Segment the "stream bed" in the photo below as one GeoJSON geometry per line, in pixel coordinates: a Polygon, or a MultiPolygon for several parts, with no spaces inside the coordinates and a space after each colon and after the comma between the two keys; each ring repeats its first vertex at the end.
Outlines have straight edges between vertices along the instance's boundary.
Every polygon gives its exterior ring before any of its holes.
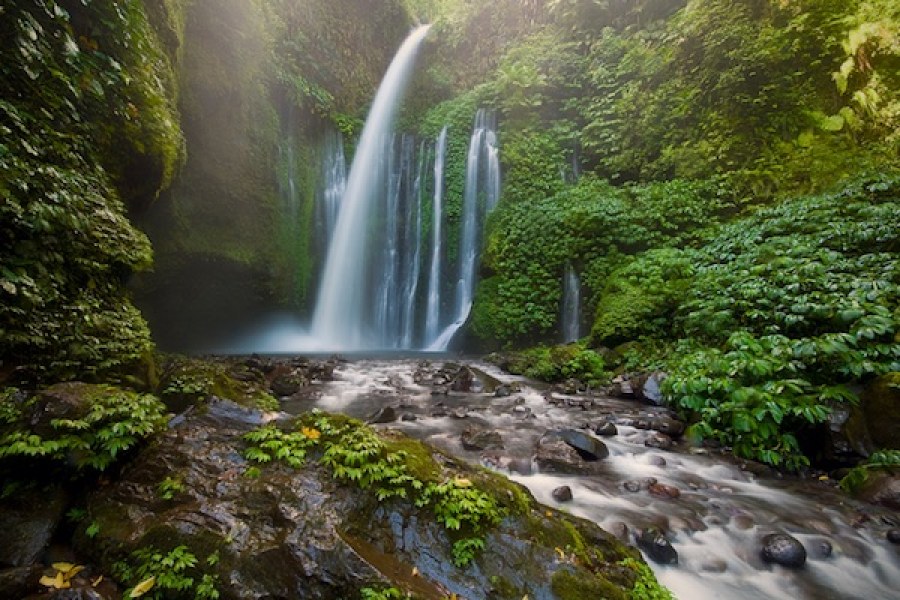
{"type": "Polygon", "coordinates": [[[288,413],[318,408],[367,420],[386,421],[375,426],[395,428],[466,460],[497,469],[528,488],[538,500],[595,522],[634,545],[637,533],[651,527],[663,532],[677,554],[677,564],[661,565],[645,555],[660,581],[681,600],[728,599],[900,599],[900,547],[886,541],[887,530],[900,524],[900,517],[895,512],[851,499],[830,482],[779,476],[774,471],[679,442],[667,450],[656,446],[661,436],[647,426],[649,421],[668,418],[664,408],[587,393],[567,395],[477,361],[463,361],[449,370],[469,366],[476,377],[469,392],[452,391],[441,378],[448,370],[442,362],[395,358],[388,360],[359,360],[340,364],[333,381],[316,386],[313,392],[283,404],[288,413]],[[588,474],[542,473],[533,459],[536,445],[547,432],[596,426],[603,423],[614,423],[617,434],[602,438],[610,453],[588,474]],[[760,555],[764,535],[785,532],[803,543],[808,559],[802,568],[792,569],[764,562],[760,555]],[[488,432],[493,447],[474,449],[460,440],[466,431],[488,432]],[[572,491],[572,500],[558,503],[552,491],[567,485],[572,491]]]}

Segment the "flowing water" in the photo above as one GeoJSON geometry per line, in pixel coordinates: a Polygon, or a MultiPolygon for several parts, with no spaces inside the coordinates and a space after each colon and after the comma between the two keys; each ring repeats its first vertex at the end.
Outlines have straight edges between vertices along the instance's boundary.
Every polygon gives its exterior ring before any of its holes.
{"type": "Polygon", "coordinates": [[[367,230],[375,193],[381,188],[382,182],[377,178],[384,173],[379,163],[383,158],[386,140],[390,138],[395,117],[408,80],[412,72],[417,52],[430,27],[424,24],[412,31],[397,52],[376,94],[354,156],[333,237],[329,248],[312,324],[312,335],[319,347],[348,349],[377,347],[365,319],[367,298],[366,274],[367,230]]]}
{"type": "Polygon", "coordinates": [[[424,335],[425,346],[432,344],[438,336],[438,330],[440,322],[440,301],[441,279],[443,207],[443,197],[445,185],[444,178],[444,167],[446,155],[448,128],[445,126],[440,133],[435,145],[434,172],[434,184],[432,214],[432,242],[424,335]]]}
{"type": "Polygon", "coordinates": [[[562,341],[566,343],[577,341],[581,336],[581,283],[578,274],[571,264],[567,264],[564,275],[563,290],[563,298],[561,319],[562,341]]]}
{"type": "Polygon", "coordinates": [[[470,363],[482,376],[484,393],[437,393],[431,382],[437,367],[426,368],[415,359],[392,360],[365,360],[341,365],[336,374],[337,380],[320,386],[312,397],[284,404],[287,410],[298,411],[315,407],[366,418],[388,404],[409,420],[378,426],[398,428],[468,460],[512,469],[510,477],[529,488],[537,499],[593,521],[622,536],[652,525],[665,530],[679,556],[679,564],[665,567],[651,563],[658,578],[681,600],[730,599],[897,599],[900,588],[900,550],[885,540],[886,530],[900,521],[896,513],[852,500],[827,483],[780,477],[763,469],[754,474],[730,458],[679,445],[671,452],[644,446],[651,432],[629,425],[663,410],[633,402],[586,395],[570,396],[549,393],[528,382],[481,363],[470,363]],[[609,419],[618,419],[618,435],[605,439],[611,455],[601,463],[604,469],[594,477],[539,473],[530,462],[535,443],[545,431],[600,422],[609,419]],[[810,557],[802,569],[792,570],[763,563],[759,556],[761,536],[775,532],[788,532],[802,542],[810,557]],[[481,453],[463,449],[459,434],[470,425],[498,430],[503,439],[504,450],[481,453]],[[649,478],[680,489],[680,497],[662,500],[633,485],[649,478]],[[563,484],[573,489],[574,501],[558,505],[550,492],[563,484]],[[491,392],[500,382],[520,387],[509,397],[497,397],[491,392]]]}

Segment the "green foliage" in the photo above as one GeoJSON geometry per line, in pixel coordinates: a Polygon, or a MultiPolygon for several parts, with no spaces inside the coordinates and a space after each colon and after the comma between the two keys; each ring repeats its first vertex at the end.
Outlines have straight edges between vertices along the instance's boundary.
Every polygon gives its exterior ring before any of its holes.
{"type": "MultiPolygon", "coordinates": [[[[144,597],[156,600],[190,598],[198,600],[215,600],[221,596],[217,588],[218,576],[204,573],[196,556],[186,545],[178,545],[168,552],[152,547],[141,548],[130,555],[129,560],[115,563],[113,569],[116,578],[130,587],[125,593],[125,597],[144,597]]],[[[218,561],[218,554],[214,553],[204,561],[211,567],[218,561]]]]}
{"type": "MultiPolygon", "coordinates": [[[[526,341],[553,331],[558,322],[564,270],[569,262],[583,265],[583,282],[591,292],[586,309],[594,310],[613,264],[622,260],[622,255],[637,253],[657,246],[686,244],[698,238],[700,230],[716,223],[735,208],[737,201],[723,182],[718,180],[692,182],[679,180],[651,185],[616,188],[605,182],[585,176],[578,184],[546,198],[537,193],[524,201],[501,203],[489,231],[484,260],[486,267],[496,274],[480,282],[472,318],[473,331],[481,338],[509,343],[526,341]]],[[[651,268],[668,273],[683,261],[672,256],[673,265],[664,266],[666,254],[650,256],[660,265],[651,268]]]]}
{"type": "Polygon", "coordinates": [[[840,482],[841,488],[851,494],[857,492],[864,486],[868,479],[870,472],[874,470],[887,470],[892,471],[900,467],[900,450],[881,450],[869,456],[868,459],[850,471],[840,482]]]}
{"type": "Polygon", "coordinates": [[[502,356],[509,360],[504,366],[509,372],[548,382],[558,382],[573,378],[592,386],[597,386],[607,379],[603,357],[596,352],[579,343],[548,347],[540,346],[502,356]]]}
{"type": "Polygon", "coordinates": [[[647,335],[663,338],[671,329],[670,315],[680,303],[692,283],[693,267],[689,253],[681,250],[666,248],[646,252],[610,274],[601,293],[592,330],[594,344],[611,347],[647,335]]]}
{"type": "Polygon", "coordinates": [[[670,375],[663,387],[676,406],[698,419],[693,432],[732,445],[736,454],[795,469],[809,462],[798,451],[794,431],[827,420],[832,404],[857,400],[848,385],[900,367],[900,346],[897,342],[900,281],[895,259],[900,227],[900,179],[881,177],[847,185],[840,193],[786,201],[726,226],[695,255],[695,280],[675,311],[675,331],[683,341],[666,368],[670,375]]]}
{"type": "Polygon", "coordinates": [[[5,462],[16,461],[51,460],[63,465],[74,465],[79,471],[90,469],[102,471],[111,466],[121,454],[162,429],[165,423],[164,407],[155,396],[138,394],[108,386],[89,386],[85,384],[71,384],[79,386],[74,393],[84,394],[84,407],[80,414],[51,420],[49,431],[45,428],[35,429],[35,425],[21,408],[17,419],[0,428],[0,458],[5,462]]]}
{"type": "Polygon", "coordinates": [[[673,600],[673,595],[665,588],[658,583],[651,569],[646,563],[638,561],[632,558],[626,558],[618,563],[619,565],[636,572],[637,578],[629,594],[630,600],[673,600]]]}
{"type": "Polygon", "coordinates": [[[174,499],[176,495],[184,491],[185,487],[183,482],[180,477],[175,477],[175,478],[167,476],[163,481],[158,484],[157,491],[159,497],[165,500],[170,500],[174,499]]]}
{"type": "Polygon", "coordinates": [[[54,0],[6,3],[0,33],[9,43],[0,48],[0,138],[0,193],[5,198],[0,208],[0,265],[0,334],[4,339],[0,359],[27,366],[33,376],[60,379],[101,377],[131,368],[152,348],[145,322],[127,300],[123,283],[129,273],[150,266],[151,254],[148,239],[129,224],[121,197],[132,206],[151,201],[171,180],[184,152],[175,109],[172,71],[138,0],[117,3],[66,3],[66,9],[54,0]]]}
{"type": "Polygon", "coordinates": [[[166,403],[176,405],[177,410],[182,410],[188,405],[203,402],[214,396],[226,398],[243,405],[267,411],[277,410],[279,406],[278,401],[267,391],[263,377],[254,378],[241,371],[242,364],[191,358],[174,355],[166,355],[161,358],[160,396],[166,403]]]}
{"type": "Polygon", "coordinates": [[[367,587],[361,590],[361,600],[401,600],[407,597],[402,591],[395,587],[378,589],[367,587]]]}
{"type": "Polygon", "coordinates": [[[375,431],[352,419],[314,412],[297,419],[298,431],[287,433],[270,424],[244,435],[249,444],[243,456],[262,465],[280,459],[295,469],[302,467],[309,451],[319,450],[319,463],[330,471],[334,477],[354,484],[363,489],[373,489],[376,499],[383,501],[393,498],[409,498],[416,506],[429,508],[455,539],[453,547],[454,562],[460,567],[468,565],[485,546],[484,535],[501,521],[507,509],[492,495],[473,486],[470,480],[458,477],[438,479],[439,470],[433,464],[423,465],[407,451],[397,447],[397,443],[385,441],[375,431]]]}

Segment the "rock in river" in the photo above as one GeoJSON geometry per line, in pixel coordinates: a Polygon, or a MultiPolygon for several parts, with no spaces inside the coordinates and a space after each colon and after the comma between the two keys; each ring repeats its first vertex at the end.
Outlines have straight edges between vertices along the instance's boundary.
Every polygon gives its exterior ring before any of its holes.
{"type": "Polygon", "coordinates": [[[677,553],[662,531],[654,527],[650,527],[637,533],[635,541],[639,548],[644,551],[651,560],[660,564],[676,564],[678,561],[677,553]]]}
{"type": "Polygon", "coordinates": [[[765,535],[762,540],[761,557],[765,562],[777,564],[787,567],[794,568],[800,568],[805,564],[807,556],[806,550],[800,542],[795,538],[789,535],[781,533],[765,535]]]}

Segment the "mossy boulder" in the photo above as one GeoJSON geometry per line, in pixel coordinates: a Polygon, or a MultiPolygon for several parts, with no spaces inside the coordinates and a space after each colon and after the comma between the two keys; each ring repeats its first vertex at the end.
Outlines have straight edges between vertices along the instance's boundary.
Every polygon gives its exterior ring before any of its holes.
{"type": "Polygon", "coordinates": [[[865,390],[861,396],[859,410],[851,416],[851,422],[857,420],[863,424],[869,440],[875,449],[900,449],[900,429],[897,425],[900,420],[900,372],[890,372],[875,379],[865,390]]]}
{"type": "Polygon", "coordinates": [[[420,598],[442,599],[452,594],[467,598],[567,598],[571,572],[583,583],[626,598],[640,575],[627,561],[640,561],[639,554],[591,523],[537,504],[525,489],[496,474],[467,465],[394,431],[378,434],[350,418],[322,414],[308,414],[296,421],[265,425],[265,414],[216,399],[204,410],[188,414],[123,472],[121,479],[89,496],[87,521],[95,528],[76,533],[77,546],[109,573],[119,560],[130,567],[118,570],[125,586],[139,583],[134,574],[152,547],[159,556],[186,551],[199,560],[188,571],[196,581],[213,581],[221,598],[284,597],[299,598],[358,597],[362,588],[394,586],[420,598]],[[458,559],[459,542],[476,536],[484,545],[462,564],[458,559]],[[173,495],[160,494],[160,483],[177,475],[181,490],[173,495]],[[470,520],[479,509],[492,513],[490,518],[470,520]],[[478,508],[460,506],[470,498],[479,498],[478,508]],[[353,457],[357,450],[367,457],[359,463],[353,457]],[[391,469],[390,478],[378,469],[391,469]]]}

